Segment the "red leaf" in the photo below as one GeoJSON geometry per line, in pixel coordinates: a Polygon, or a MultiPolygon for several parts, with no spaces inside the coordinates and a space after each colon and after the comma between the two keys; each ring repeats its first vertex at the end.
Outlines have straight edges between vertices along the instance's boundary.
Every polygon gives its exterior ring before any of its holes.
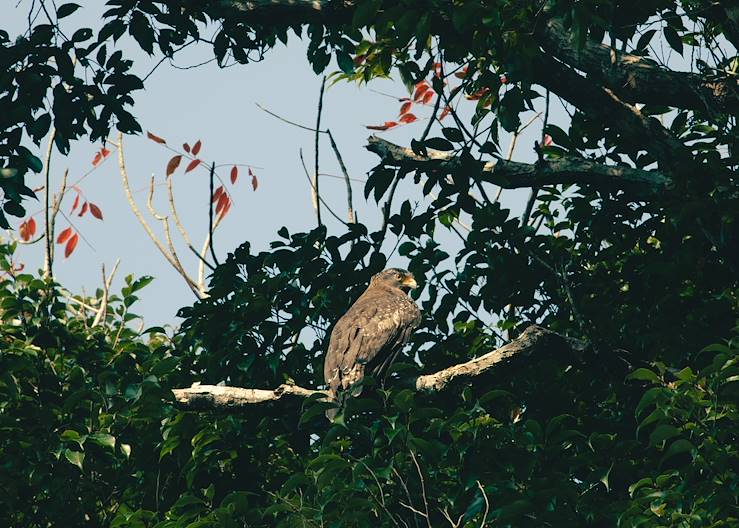
{"type": "Polygon", "coordinates": [[[104,158],[111,154],[110,153],[111,151],[104,147],[103,147],[100,152],[101,153],[103,158],[104,158]]]}
{"type": "Polygon", "coordinates": [[[366,128],[372,130],[384,131],[394,127],[398,125],[398,123],[394,121],[387,121],[382,125],[367,125],[366,128]]]}
{"type": "Polygon", "coordinates": [[[190,153],[191,151],[191,149],[188,143],[184,143],[183,146],[183,150],[184,148],[185,152],[190,153]]]}
{"type": "Polygon", "coordinates": [[[101,152],[97,152],[94,157],[92,161],[92,165],[95,166],[97,166],[100,162],[102,160],[102,156],[101,152]]]}
{"type": "Polygon", "coordinates": [[[65,242],[69,238],[72,233],[72,227],[68,227],[61,231],[56,240],[57,244],[61,244],[65,242]]]}
{"type": "Polygon", "coordinates": [[[443,120],[451,111],[451,107],[450,106],[446,106],[442,111],[439,116],[439,120],[443,120]]]}
{"type": "Polygon", "coordinates": [[[422,103],[425,104],[429,104],[433,99],[435,95],[435,93],[433,90],[429,90],[424,93],[424,94],[422,98],[422,103]]]}
{"type": "Polygon", "coordinates": [[[81,195],[77,194],[73,203],[72,209],[71,209],[70,213],[74,212],[78,206],[79,204],[80,196],[81,195]]]}
{"type": "Polygon", "coordinates": [[[437,77],[441,77],[442,65],[440,62],[436,62],[433,66],[434,66],[435,76],[437,77]]]}
{"type": "Polygon", "coordinates": [[[412,101],[407,101],[402,104],[400,108],[399,115],[401,115],[405,114],[409,112],[412,105],[412,101]]]}
{"type": "Polygon", "coordinates": [[[93,217],[94,217],[100,220],[103,220],[103,215],[100,209],[96,204],[90,203],[89,206],[90,211],[93,217]]]}
{"type": "Polygon", "coordinates": [[[30,218],[27,222],[29,235],[29,238],[33,236],[36,232],[36,222],[34,218],[30,218]]]}
{"type": "Polygon", "coordinates": [[[224,192],[220,194],[215,210],[216,215],[218,215],[226,204],[228,200],[228,195],[224,192]]]}
{"type": "Polygon", "coordinates": [[[28,241],[31,237],[30,233],[29,232],[29,228],[28,223],[25,221],[20,224],[19,228],[19,232],[20,236],[23,241],[28,241]]]}
{"type": "Polygon", "coordinates": [[[177,155],[172,157],[167,164],[166,169],[166,175],[171,176],[180,164],[182,157],[181,155],[177,155]]]}
{"type": "Polygon", "coordinates": [[[500,75],[500,81],[502,84],[506,84],[508,83],[508,79],[506,75],[505,74],[501,74],[503,75],[500,75]]]}
{"type": "Polygon", "coordinates": [[[72,253],[76,247],[78,242],[79,237],[77,233],[75,233],[68,241],[65,247],[65,258],[68,258],[72,253]]]}
{"type": "Polygon", "coordinates": [[[357,55],[353,60],[354,65],[357,66],[361,65],[365,60],[366,59],[366,55],[357,55]]]}
{"type": "Polygon", "coordinates": [[[411,123],[417,120],[417,118],[415,115],[411,113],[407,113],[400,118],[400,122],[405,123],[411,123]]]}
{"type": "Polygon", "coordinates": [[[192,154],[195,156],[197,156],[201,148],[202,144],[200,140],[199,140],[193,145],[192,150],[192,154]]]}
{"type": "MultiPolygon", "coordinates": [[[[190,161],[185,170],[185,174],[195,169],[201,162],[201,160],[197,159],[190,161]]],[[[194,147],[193,149],[193,154],[194,152],[194,147]]]]}
{"type": "Polygon", "coordinates": [[[423,80],[416,84],[414,93],[413,98],[414,101],[419,101],[425,92],[429,90],[430,87],[427,81],[423,80]]]}
{"type": "Polygon", "coordinates": [[[224,189],[223,185],[220,185],[214,192],[212,198],[212,203],[213,203],[217,202],[220,198],[224,191],[224,189]]]}
{"type": "Polygon", "coordinates": [[[83,204],[79,214],[77,215],[80,217],[81,217],[87,212],[88,208],[88,203],[86,200],[83,204]]]}
{"type": "Polygon", "coordinates": [[[256,191],[258,187],[258,182],[257,178],[255,174],[251,173],[251,184],[254,191],[256,191]]]}
{"type": "Polygon", "coordinates": [[[230,209],[231,207],[232,201],[229,199],[227,197],[224,205],[220,213],[221,218],[222,217],[226,217],[225,216],[230,209]]]}
{"type": "Polygon", "coordinates": [[[455,72],[454,76],[460,79],[464,79],[468,71],[468,67],[466,65],[463,69],[457,72],[455,72]]]}
{"type": "Polygon", "coordinates": [[[545,134],[543,140],[544,147],[545,146],[550,146],[553,142],[552,138],[549,134],[545,134]]]}
{"type": "Polygon", "coordinates": [[[232,184],[235,184],[237,180],[238,176],[238,168],[235,166],[233,166],[230,172],[230,180],[232,184]]]}
{"type": "Polygon", "coordinates": [[[153,134],[153,133],[147,131],[147,137],[152,140],[160,144],[166,144],[166,141],[162,138],[153,134]]]}

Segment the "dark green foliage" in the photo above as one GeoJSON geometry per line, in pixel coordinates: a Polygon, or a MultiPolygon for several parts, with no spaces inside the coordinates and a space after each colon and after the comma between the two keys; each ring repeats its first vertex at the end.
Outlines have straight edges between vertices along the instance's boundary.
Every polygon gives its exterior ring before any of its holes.
{"type": "MultiPolygon", "coordinates": [[[[456,89],[477,102],[470,125],[456,119],[439,133],[410,142],[416,155],[440,149],[456,157],[448,172],[436,161],[410,166],[377,166],[369,175],[364,195],[384,204],[400,179],[412,177],[426,200],[387,203],[386,227],[372,234],[360,223],[333,234],[322,228],[292,235],[283,228],[269,250],[255,253],[246,242],[213,272],[209,297],[181,310],[182,330],[170,337],[159,328],[140,332],[129,309],[150,278],[130,279],[99,326],[55,285],[12,271],[12,249],[2,246],[3,275],[0,296],[0,526],[206,527],[275,526],[736,526],[739,522],[737,383],[739,379],[736,152],[735,117],[720,109],[681,108],[664,122],[670,138],[683,143],[693,165],[670,168],[671,186],[648,202],[606,185],[541,186],[529,222],[523,222],[489,195],[491,181],[478,162],[500,154],[499,129],[517,130],[522,113],[543,99],[532,87],[547,80],[535,67],[542,48],[532,34],[543,20],[540,5],[527,2],[402,2],[363,0],[347,9],[336,3],[317,13],[304,6],[224,17],[223,3],[111,0],[99,33],[79,27],[62,35],[55,25],[41,22],[15,41],[0,31],[0,105],[11,110],[0,115],[3,212],[23,216],[21,197],[33,194],[23,183],[26,171],[43,171],[39,157],[22,144],[24,130],[37,145],[53,125],[57,149],[66,153],[76,137],[103,138],[112,124],[127,133],[139,130],[127,107],[142,84],[114,42],[129,35],[146,53],[170,56],[212,18],[220,25],[210,44],[219,63],[259,61],[267,49],[306,28],[308,58],[318,73],[335,57],[344,77],[364,81],[398,70],[407,86],[433,76],[435,57],[469,67],[456,89]],[[398,253],[417,278],[424,320],[384,386],[368,378],[362,398],[351,399],[332,425],[323,418],[326,404],[314,398],[258,405],[238,415],[184,412],[174,408],[170,390],[196,382],[271,389],[282,383],[319,387],[327,333],[377,271],[385,268],[396,236],[398,253]],[[436,394],[411,391],[407,379],[480,356],[514,337],[533,321],[589,345],[580,353],[549,350],[436,394]],[[459,235],[458,243],[442,245],[441,231],[459,235]]],[[[559,15],[572,46],[600,43],[607,34],[622,49],[645,55],[658,37],[679,54],[693,44],[714,50],[722,35],[732,39],[732,21],[721,16],[721,3],[678,4],[646,1],[628,5],[610,2],[549,2],[547,16],[559,15]]],[[[546,123],[553,144],[542,147],[540,163],[568,157],[654,169],[659,150],[606,116],[577,109],[569,123],[546,123]]],[[[708,78],[735,67],[731,57],[715,54],[713,66],[698,60],[695,67],[708,78]]],[[[640,109],[653,128],[669,109],[654,103],[640,109]]],[[[76,5],[59,5],[56,17],[72,21],[76,5]]],[[[433,91],[441,92],[446,79],[434,78],[433,91]]],[[[600,79],[587,76],[594,91],[600,79]]]]}

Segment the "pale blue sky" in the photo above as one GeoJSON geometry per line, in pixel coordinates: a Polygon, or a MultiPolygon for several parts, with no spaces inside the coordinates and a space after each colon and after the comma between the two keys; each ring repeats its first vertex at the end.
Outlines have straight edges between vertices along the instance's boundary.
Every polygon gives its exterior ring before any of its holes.
{"type": "MultiPolygon", "coordinates": [[[[145,90],[136,93],[134,111],[144,130],[152,131],[174,145],[203,140],[200,156],[209,162],[251,164],[258,167],[259,190],[253,192],[244,168],[233,192],[234,205],[216,234],[215,245],[220,259],[247,239],[255,249],[265,249],[283,224],[292,232],[307,230],[316,224],[310,192],[297,152],[302,148],[309,168],[313,166],[313,134],[281,122],[257,108],[256,102],[295,122],[314,126],[320,80],[305,58],[306,43],[293,37],[286,48],[281,45],[267,53],[264,61],[222,69],[213,63],[181,71],[165,61],[147,81],[145,90]]],[[[192,303],[194,296],[153,245],[133,215],[124,196],[114,151],[110,158],[79,184],[88,199],[101,207],[106,220],[70,217],[92,247],[82,241],[68,260],[58,250],[54,274],[63,285],[74,292],[93,292],[101,283],[101,263],[109,270],[118,256],[122,260],[113,289],[119,289],[123,275],[153,275],[156,279],[141,293],[137,313],[143,315],[148,326],[177,322],[176,309],[192,303]]],[[[363,180],[378,158],[364,149],[369,132],[364,126],[397,118],[399,103],[372,90],[403,96],[406,91],[399,82],[379,80],[362,87],[342,82],[326,89],[322,126],[331,128],[352,177],[363,180]]],[[[146,209],[146,190],[152,173],[161,181],[170,152],[141,135],[124,138],[128,173],[140,208],[159,236],[163,231],[146,209]]],[[[196,246],[200,246],[207,229],[208,178],[205,169],[183,174],[184,162],[174,177],[178,209],[196,246]]],[[[69,158],[55,153],[52,160],[52,188],[57,187],[64,169],[69,168],[70,184],[88,171],[97,146],[81,141],[74,143],[69,158]]],[[[342,217],[346,214],[344,180],[322,177],[321,194],[342,217]]],[[[379,227],[380,215],[373,201],[364,201],[362,182],[353,182],[354,200],[360,219],[372,228],[379,227]]],[[[125,37],[118,44],[125,54],[135,59],[134,73],[143,77],[160,58],[149,58],[125,37]]],[[[13,35],[24,31],[28,1],[13,9],[4,8],[2,27],[13,35]]],[[[65,27],[87,25],[99,27],[101,5],[94,2],[65,20],[65,27]]],[[[175,64],[183,68],[212,58],[209,44],[190,47],[176,56],[175,64]]],[[[425,128],[426,120],[381,133],[387,139],[405,146],[425,128]]],[[[533,142],[541,132],[537,122],[520,137],[514,160],[533,161],[533,142]]],[[[19,248],[19,260],[34,270],[42,264],[42,243],[19,248]]],[[[321,139],[321,172],[339,175],[340,171],[326,138],[321,139]]],[[[503,192],[503,205],[521,211],[529,190],[503,192]]],[[[198,260],[183,245],[172,225],[182,263],[195,276],[198,260]]],[[[409,181],[399,188],[399,196],[421,196],[409,181]]],[[[156,203],[160,212],[166,212],[165,188],[158,187],[156,203]]],[[[324,211],[324,222],[336,233],[344,228],[324,211]]],[[[561,121],[562,109],[555,101],[551,121],[561,121]]],[[[30,176],[28,186],[42,186],[42,176],[30,176]]],[[[75,195],[69,194],[61,209],[68,213],[75,195]]],[[[69,225],[60,215],[56,232],[69,225]]],[[[430,115],[429,108],[416,112],[420,118],[430,115]]],[[[28,203],[29,213],[39,212],[39,207],[28,203]]],[[[501,144],[504,150],[509,142],[503,134],[501,144]]],[[[220,174],[228,180],[227,167],[220,174]]],[[[452,238],[440,233],[442,242],[452,238]]]]}

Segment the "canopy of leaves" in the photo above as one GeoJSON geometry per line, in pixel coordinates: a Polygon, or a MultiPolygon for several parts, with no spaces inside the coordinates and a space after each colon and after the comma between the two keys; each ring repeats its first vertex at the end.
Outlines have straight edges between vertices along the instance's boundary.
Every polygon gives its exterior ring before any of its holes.
{"type": "Polygon", "coordinates": [[[43,167],[24,142],[24,132],[37,144],[53,124],[57,149],[66,152],[75,137],[104,138],[112,124],[129,133],[139,128],[126,108],[141,83],[114,42],[127,33],[148,53],[171,55],[212,20],[220,24],[211,44],[218,62],[255,60],[290,31],[310,37],[309,61],[322,72],[334,55],[345,78],[368,80],[397,70],[409,86],[428,78],[438,99],[466,93],[477,104],[472,124],[455,119],[438,137],[421,137],[411,145],[417,156],[436,148],[451,153],[454,162],[382,160],[369,176],[364,195],[386,204],[386,224],[376,233],[357,223],[334,235],[323,226],[305,233],[282,232],[269,250],[254,254],[247,242],[214,271],[209,297],[181,311],[183,329],[171,338],[158,329],[140,332],[129,310],[146,279],[130,280],[99,325],[92,325],[100,297],[69,299],[58,286],[13,271],[11,248],[2,248],[5,275],[0,285],[0,483],[0,524],[12,526],[130,526],[185,527],[258,525],[321,526],[730,526],[737,523],[737,380],[737,300],[736,55],[724,50],[739,41],[735,11],[710,2],[550,2],[541,7],[528,2],[328,2],[318,11],[314,3],[110,1],[102,29],[61,33],[57,23],[76,9],[67,3],[16,41],[0,33],[5,76],[0,77],[0,102],[14,111],[0,119],[5,213],[22,216],[23,174],[43,167]],[[286,382],[318,387],[327,333],[374,273],[385,267],[394,240],[422,286],[416,294],[425,317],[388,384],[351,401],[333,425],[322,418],[326,404],[313,399],[259,405],[240,416],[185,412],[172,407],[170,389],[198,382],[265,388],[286,382]],[[482,163],[500,153],[499,130],[519,130],[523,113],[558,95],[570,104],[571,121],[547,126],[535,177],[560,158],[645,169],[667,183],[656,196],[619,181],[536,184],[531,214],[520,218],[501,206],[482,163]],[[406,378],[464,361],[498,346],[533,321],[590,344],[584,352],[531,358],[440,394],[419,394],[403,386],[406,378]],[[656,27],[675,54],[695,46],[689,75],[656,63],[649,46],[656,27]],[[406,177],[420,183],[426,202],[392,204],[395,185],[406,177]],[[436,63],[464,72],[454,89],[436,63]],[[460,236],[455,249],[439,245],[442,229],[460,236]]]}

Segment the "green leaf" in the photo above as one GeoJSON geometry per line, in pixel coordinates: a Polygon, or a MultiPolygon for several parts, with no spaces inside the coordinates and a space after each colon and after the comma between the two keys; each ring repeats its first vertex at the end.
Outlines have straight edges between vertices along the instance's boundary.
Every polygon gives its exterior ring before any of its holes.
{"type": "Polygon", "coordinates": [[[72,14],[81,7],[79,4],[73,3],[68,3],[60,6],[57,10],[57,18],[60,19],[64,18],[72,14]]]}
{"type": "Polygon", "coordinates": [[[93,442],[102,447],[114,450],[115,446],[116,440],[114,436],[107,433],[93,433],[88,436],[88,439],[93,442]]]}
{"type": "Polygon", "coordinates": [[[450,142],[462,142],[464,138],[462,132],[457,128],[445,127],[441,129],[443,134],[450,142]]]}
{"type": "Polygon", "coordinates": [[[650,446],[657,446],[666,440],[674,437],[680,435],[681,431],[678,428],[668,424],[663,424],[656,427],[650,436],[649,443],[650,446]]]}
{"type": "Polygon", "coordinates": [[[653,484],[652,478],[646,477],[641,479],[635,483],[629,486],[628,491],[629,495],[633,498],[635,492],[639,489],[645,486],[653,484]]]}
{"type": "Polygon", "coordinates": [[[121,451],[128,460],[130,457],[131,451],[131,447],[129,444],[121,443],[119,445],[121,451]]]}
{"type": "Polygon", "coordinates": [[[83,466],[83,462],[86,455],[82,452],[69,450],[65,448],[64,453],[65,458],[72,464],[78,467],[82,472],[83,466]]]}
{"type": "Polygon", "coordinates": [[[682,56],[683,50],[683,43],[681,38],[675,29],[668,25],[663,28],[664,36],[671,48],[672,48],[678,53],[682,56]]]}
{"type": "Polygon", "coordinates": [[[349,74],[354,73],[354,64],[353,60],[349,54],[342,50],[336,50],[335,54],[338,66],[344,73],[349,74]]]}
{"type": "Polygon", "coordinates": [[[431,138],[424,141],[425,147],[436,150],[443,151],[450,151],[455,149],[451,142],[443,138],[438,137],[436,138],[431,138]]]}
{"type": "Polygon", "coordinates": [[[683,453],[692,452],[695,448],[691,442],[685,439],[678,439],[670,445],[662,459],[662,462],[672,457],[683,453]]]}
{"type": "Polygon", "coordinates": [[[637,51],[645,50],[649,44],[654,35],[656,34],[657,30],[652,29],[644,32],[640,37],[637,43],[636,48],[637,51]]]}
{"type": "Polygon", "coordinates": [[[627,379],[632,380],[636,380],[657,382],[660,380],[659,376],[654,372],[646,368],[637,368],[634,372],[627,376],[627,379]]]}
{"type": "Polygon", "coordinates": [[[358,3],[357,7],[354,11],[352,22],[352,26],[357,29],[360,29],[368,25],[375,17],[379,9],[382,4],[382,0],[367,0],[358,3]]]}

